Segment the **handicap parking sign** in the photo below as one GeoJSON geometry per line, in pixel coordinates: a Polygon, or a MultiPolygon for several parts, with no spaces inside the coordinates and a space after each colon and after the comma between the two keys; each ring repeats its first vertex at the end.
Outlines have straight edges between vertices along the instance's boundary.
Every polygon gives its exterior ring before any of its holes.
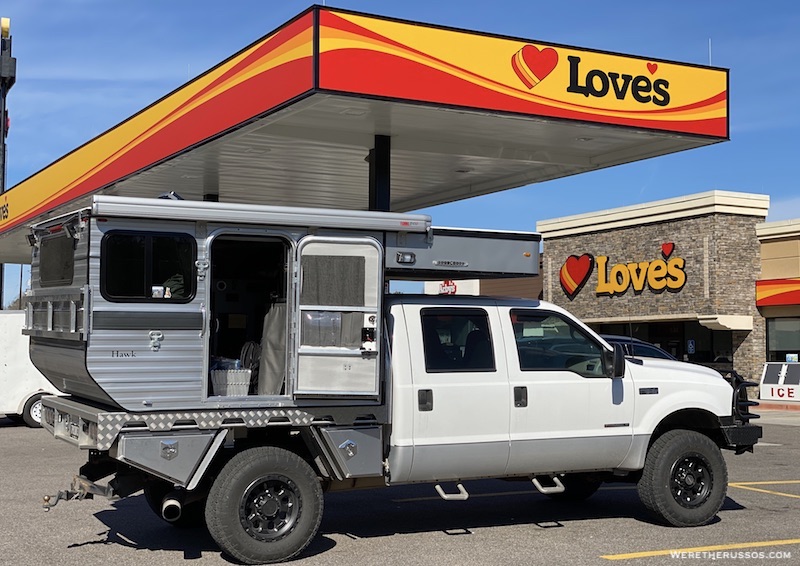
{"type": "Polygon", "coordinates": [[[687,342],[687,353],[690,354],[694,354],[696,353],[696,349],[695,340],[690,338],[687,342]]]}

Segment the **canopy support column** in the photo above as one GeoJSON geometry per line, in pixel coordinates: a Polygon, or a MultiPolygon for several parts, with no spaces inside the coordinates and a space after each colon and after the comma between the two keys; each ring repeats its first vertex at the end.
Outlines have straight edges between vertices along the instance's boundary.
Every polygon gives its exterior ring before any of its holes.
{"type": "Polygon", "coordinates": [[[390,191],[390,158],[391,140],[390,136],[382,135],[376,135],[374,139],[374,148],[370,150],[367,158],[369,165],[369,210],[387,212],[391,211],[390,191]]]}

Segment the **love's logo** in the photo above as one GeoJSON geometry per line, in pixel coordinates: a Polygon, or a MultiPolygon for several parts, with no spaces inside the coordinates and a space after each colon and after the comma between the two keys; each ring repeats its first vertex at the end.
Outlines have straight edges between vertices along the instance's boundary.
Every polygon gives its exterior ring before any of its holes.
{"type": "Polygon", "coordinates": [[[664,291],[679,292],[685,285],[688,279],[685,270],[686,261],[681,257],[672,257],[676,247],[672,241],[661,244],[661,259],[611,264],[608,256],[596,256],[586,253],[580,256],[570,255],[560,269],[559,275],[561,286],[569,299],[573,300],[588,281],[596,265],[597,269],[597,281],[595,292],[598,296],[616,296],[623,295],[631,288],[637,296],[647,288],[657,294],[664,291]]]}
{"type": "Polygon", "coordinates": [[[584,254],[580,256],[570,255],[560,269],[559,277],[562,288],[571,301],[581,290],[589,278],[594,268],[594,257],[590,254],[584,254]]]}
{"type": "Polygon", "coordinates": [[[547,48],[540,50],[535,45],[527,44],[520,49],[511,57],[511,64],[513,69],[521,81],[526,85],[528,89],[531,89],[552,72],[558,62],[558,53],[552,48],[547,48]]]}

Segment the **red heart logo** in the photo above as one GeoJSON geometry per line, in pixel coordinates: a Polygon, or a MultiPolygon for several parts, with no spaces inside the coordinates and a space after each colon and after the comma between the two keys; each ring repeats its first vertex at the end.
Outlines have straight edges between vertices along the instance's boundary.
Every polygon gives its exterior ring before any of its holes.
{"type": "Polygon", "coordinates": [[[535,45],[527,44],[514,54],[511,59],[512,67],[519,78],[530,90],[548,75],[554,69],[558,62],[558,53],[552,48],[546,48],[540,51],[535,45]]]}
{"type": "Polygon", "coordinates": [[[591,274],[594,266],[594,257],[590,254],[584,254],[578,257],[574,255],[569,256],[561,268],[559,275],[562,288],[571,301],[581,290],[591,274]]]}
{"type": "Polygon", "coordinates": [[[654,63],[647,63],[647,68],[651,75],[656,73],[654,72],[656,72],[658,68],[658,64],[654,63]]]}
{"type": "Polygon", "coordinates": [[[663,243],[661,247],[662,254],[665,259],[667,259],[670,257],[674,250],[674,243],[670,242],[666,243],[663,243]]]}

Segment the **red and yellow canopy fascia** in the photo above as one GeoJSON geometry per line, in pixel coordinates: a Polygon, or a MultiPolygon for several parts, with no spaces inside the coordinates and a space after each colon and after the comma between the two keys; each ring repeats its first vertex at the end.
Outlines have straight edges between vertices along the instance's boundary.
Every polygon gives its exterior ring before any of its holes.
{"type": "Polygon", "coordinates": [[[301,99],[321,93],[475,110],[484,112],[635,128],[722,140],[728,137],[728,75],[726,70],[588,50],[394,20],[315,6],[214,68],[43,169],[2,195],[0,206],[0,234],[80,198],[107,188],[209,141],[217,139],[301,99]]]}

